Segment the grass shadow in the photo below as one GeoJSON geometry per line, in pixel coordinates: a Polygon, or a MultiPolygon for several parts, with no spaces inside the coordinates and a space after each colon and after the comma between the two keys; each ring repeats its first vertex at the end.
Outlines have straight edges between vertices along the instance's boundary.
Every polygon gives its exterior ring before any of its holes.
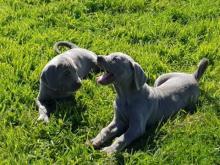
{"type": "Polygon", "coordinates": [[[84,105],[80,99],[76,99],[74,95],[72,96],[67,98],[56,100],[56,110],[52,113],[58,121],[59,117],[60,118],[62,119],[64,123],[64,128],[65,126],[67,127],[71,126],[71,131],[74,132],[78,127],[83,125],[82,121],[83,119],[83,113],[87,110],[87,106],[85,104],[84,105]]]}
{"type": "MultiPolygon", "coordinates": [[[[146,128],[146,133],[142,136],[137,139],[128,146],[126,147],[126,151],[130,154],[131,154],[138,151],[142,151],[147,153],[151,153],[154,154],[158,148],[156,142],[159,137],[164,136],[164,133],[161,131],[159,131],[162,126],[163,125],[151,125],[146,128]]],[[[115,154],[115,158],[118,165],[124,165],[125,163],[125,159],[123,155],[123,152],[120,152],[115,154]]]]}

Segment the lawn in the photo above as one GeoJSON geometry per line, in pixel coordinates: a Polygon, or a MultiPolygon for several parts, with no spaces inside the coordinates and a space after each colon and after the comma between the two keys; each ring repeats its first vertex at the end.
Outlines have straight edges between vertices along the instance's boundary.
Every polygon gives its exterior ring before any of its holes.
{"type": "Polygon", "coordinates": [[[0,164],[178,164],[220,164],[220,0],[214,0],[126,0],[35,0],[0,0],[0,142],[0,164]],[[99,131],[111,121],[113,113],[113,104],[116,94],[112,86],[102,86],[97,84],[95,80],[97,75],[93,74],[87,79],[83,81],[83,86],[76,93],[72,103],[58,103],[56,112],[51,115],[49,125],[36,121],[38,114],[35,102],[39,88],[39,79],[41,71],[46,63],[56,55],[53,50],[53,43],[60,40],[67,40],[96,53],[104,55],[118,51],[126,53],[136,60],[143,68],[148,78],[148,82],[151,86],[157,77],[164,73],[176,71],[189,72],[194,72],[200,59],[204,57],[208,58],[210,62],[209,68],[200,80],[201,95],[197,107],[197,112],[191,115],[181,112],[174,119],[167,122],[152,136],[148,136],[149,132],[134,142],[123,151],[115,155],[109,156],[86,145],[86,141],[96,136],[99,131]]]}

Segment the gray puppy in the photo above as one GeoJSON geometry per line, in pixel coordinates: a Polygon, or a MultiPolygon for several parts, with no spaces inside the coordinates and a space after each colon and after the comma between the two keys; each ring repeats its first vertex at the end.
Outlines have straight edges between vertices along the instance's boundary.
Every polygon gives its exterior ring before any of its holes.
{"type": "Polygon", "coordinates": [[[191,74],[183,73],[171,73],[160,76],[155,83],[155,87],[148,86],[144,72],[140,66],[130,57],[122,53],[114,53],[107,56],[98,56],[97,63],[100,67],[106,71],[106,73],[98,78],[97,82],[103,85],[113,83],[117,93],[117,97],[114,103],[115,109],[114,117],[111,123],[107,127],[103,128],[99,134],[95,138],[91,140],[92,144],[95,148],[100,148],[103,143],[114,138],[114,137],[119,136],[111,145],[102,149],[105,152],[109,154],[120,151],[144,133],[147,125],[154,125],[169,118],[176,113],[182,108],[190,107],[192,105],[196,103],[199,93],[198,81],[208,66],[208,59],[202,59],[195,73],[191,74]]]}
{"type": "Polygon", "coordinates": [[[47,123],[49,120],[48,115],[49,117],[49,109],[51,100],[65,98],[71,96],[76,90],[80,88],[81,84],[81,80],[87,76],[91,71],[97,69],[97,55],[91,51],[81,48],[79,48],[75,45],[69,42],[65,41],[62,41],[55,43],[54,48],[57,53],[61,53],[58,48],[60,46],[67,46],[71,49],[55,57],[47,63],[43,70],[41,74],[40,83],[40,89],[38,97],[36,102],[39,109],[39,116],[38,120],[42,120],[47,123]]]}

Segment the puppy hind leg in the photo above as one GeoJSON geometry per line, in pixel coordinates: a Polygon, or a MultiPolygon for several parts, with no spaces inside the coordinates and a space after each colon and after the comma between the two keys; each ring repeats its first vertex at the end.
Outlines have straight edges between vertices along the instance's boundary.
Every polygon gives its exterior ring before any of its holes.
{"type": "Polygon", "coordinates": [[[194,114],[196,112],[197,108],[196,109],[196,104],[191,104],[187,106],[186,105],[185,110],[190,114],[194,114]]]}
{"type": "Polygon", "coordinates": [[[164,74],[160,76],[155,80],[154,87],[157,87],[161,85],[171,78],[173,77],[180,76],[176,73],[166,73],[168,74],[164,74]]]}
{"type": "Polygon", "coordinates": [[[159,86],[165,82],[170,78],[171,78],[171,76],[167,74],[159,76],[155,81],[154,86],[154,87],[158,87],[159,86]]]}
{"type": "Polygon", "coordinates": [[[199,91],[198,87],[192,87],[194,88],[190,88],[190,95],[191,95],[189,99],[187,104],[184,109],[190,114],[192,114],[196,112],[197,108],[197,106],[196,106],[198,103],[199,91]]]}
{"type": "Polygon", "coordinates": [[[190,114],[192,114],[196,112],[197,108],[196,103],[197,105],[197,100],[190,100],[188,104],[184,109],[190,114]]]}

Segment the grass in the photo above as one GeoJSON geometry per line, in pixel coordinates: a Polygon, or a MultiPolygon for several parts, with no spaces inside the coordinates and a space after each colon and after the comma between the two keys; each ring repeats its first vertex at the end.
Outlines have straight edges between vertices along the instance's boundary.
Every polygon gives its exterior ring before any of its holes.
{"type": "Polygon", "coordinates": [[[220,41],[220,0],[211,0],[183,0],[135,0],[131,1],[127,0],[99,0],[95,1],[89,0],[0,0],[0,130],[0,164],[115,164],[220,164],[220,41]],[[175,119],[168,122],[160,128],[151,139],[146,135],[134,142],[125,150],[113,156],[108,156],[85,145],[85,142],[93,137],[111,120],[113,112],[112,103],[115,97],[115,90],[110,86],[101,86],[96,84],[94,75],[84,81],[81,89],[77,91],[72,103],[59,103],[56,111],[51,117],[51,122],[47,125],[36,121],[38,114],[34,100],[38,93],[40,72],[46,63],[55,56],[52,48],[54,41],[69,40],[82,47],[93,51],[98,54],[106,54],[117,51],[126,53],[133,57],[143,68],[148,78],[148,83],[152,85],[155,79],[163,73],[174,71],[193,72],[197,64],[202,57],[207,57],[210,61],[210,65],[200,82],[201,93],[196,113],[192,115],[177,115],[175,119]]]}

